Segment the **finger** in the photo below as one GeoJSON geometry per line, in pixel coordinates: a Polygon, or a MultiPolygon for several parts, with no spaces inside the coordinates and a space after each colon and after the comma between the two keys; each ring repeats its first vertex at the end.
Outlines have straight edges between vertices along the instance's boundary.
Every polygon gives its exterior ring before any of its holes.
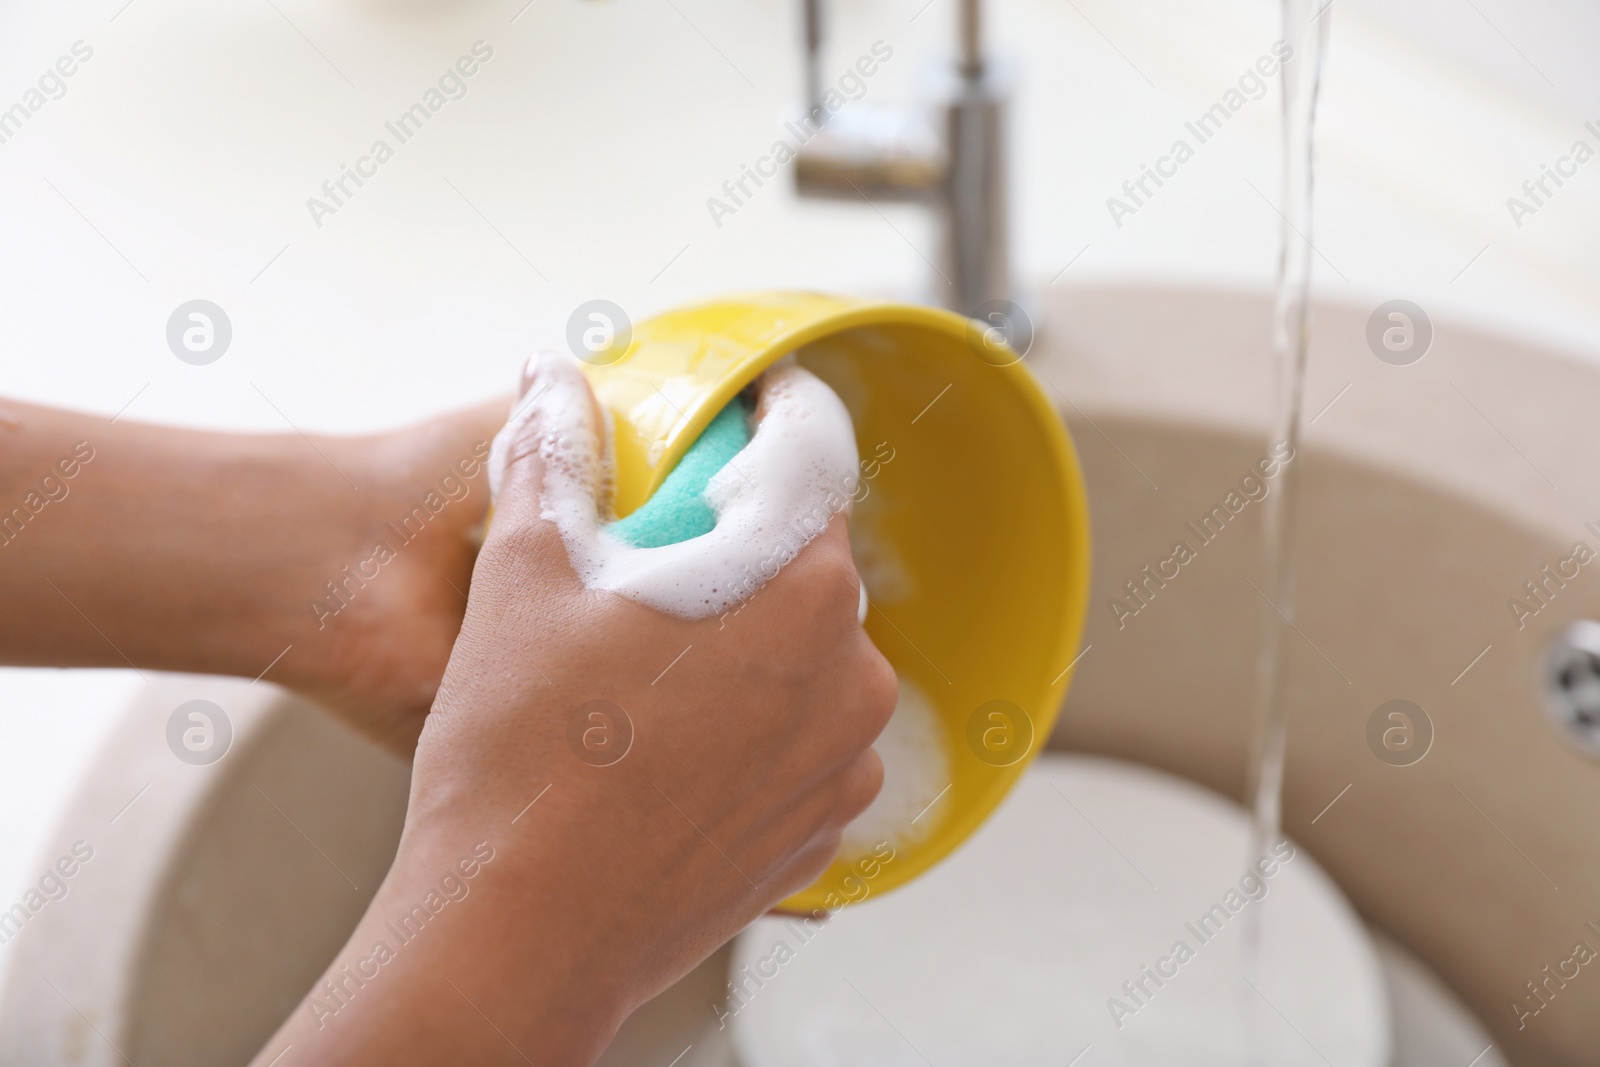
{"type": "Polygon", "coordinates": [[[413,448],[425,446],[444,452],[471,449],[478,444],[486,444],[506,422],[508,410],[521,395],[503,395],[450,411],[388,435],[393,442],[413,448]]]}
{"type": "Polygon", "coordinates": [[[834,818],[841,829],[867,809],[880,792],[884,781],[884,768],[881,757],[876,750],[869,748],[859,754],[840,778],[837,788],[834,818]]]}
{"type": "Polygon", "coordinates": [[[597,400],[577,364],[552,351],[539,351],[530,357],[523,373],[517,401],[508,420],[492,442],[488,466],[496,511],[515,523],[538,523],[542,516],[541,501],[547,492],[558,488],[564,497],[587,494],[592,509],[594,496],[602,480],[604,425],[597,400]]]}
{"type": "MultiPolygon", "coordinates": [[[[836,857],[841,844],[841,835],[838,829],[822,830],[810,840],[773,874],[769,883],[778,889],[780,902],[814,883],[825,873],[836,857]]],[[[771,911],[778,914],[804,914],[803,911],[774,906],[771,911]]]]}
{"type": "MultiPolygon", "coordinates": [[[[828,814],[818,825],[806,843],[789,857],[772,876],[773,882],[782,888],[786,897],[812,884],[819,879],[838,856],[844,831],[849,823],[866,810],[881,789],[884,775],[882,760],[875,750],[867,749],[854,760],[842,774],[833,776],[810,799],[821,799],[828,814]]],[[[810,806],[804,802],[796,807],[810,806]]]]}
{"type": "MultiPolygon", "coordinates": [[[[487,451],[490,442],[505,422],[507,409],[514,405],[514,397],[503,395],[443,415],[395,434],[390,437],[410,466],[420,449],[433,461],[438,457],[454,457],[447,476],[460,479],[470,487],[470,497],[464,501],[474,523],[482,519],[489,503],[487,451]]],[[[478,529],[476,539],[481,540],[482,530],[478,529]]]]}
{"type": "Polygon", "coordinates": [[[775,595],[762,605],[762,611],[800,611],[804,616],[840,620],[848,618],[859,624],[862,584],[853,558],[848,535],[848,523],[844,513],[836,513],[825,528],[800,550],[790,562],[782,567],[770,584],[775,595]]]}

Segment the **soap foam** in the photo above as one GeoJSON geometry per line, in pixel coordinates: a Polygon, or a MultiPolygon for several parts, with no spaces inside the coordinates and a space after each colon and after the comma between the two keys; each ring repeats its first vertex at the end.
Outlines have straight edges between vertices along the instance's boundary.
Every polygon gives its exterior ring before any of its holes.
{"type": "Polygon", "coordinates": [[[639,549],[607,532],[612,464],[609,427],[596,426],[596,410],[577,364],[555,353],[542,353],[530,359],[531,390],[518,403],[508,424],[495,438],[489,459],[492,493],[498,496],[505,465],[513,450],[537,449],[545,465],[540,514],[559,528],[573,568],[588,587],[613,591],[662,611],[688,619],[719,615],[754,593],[846,507],[860,485],[859,462],[850,415],[834,392],[822,381],[789,360],[772,367],[758,381],[754,432],[750,441],[708,482],[704,496],[718,518],[712,532],[675,544],[639,549]]]}
{"type": "Polygon", "coordinates": [[[873,746],[884,765],[883,787],[870,805],[844,828],[839,855],[848,858],[869,854],[881,841],[899,845],[919,840],[937,827],[948,800],[949,769],[938,718],[928,697],[908,679],[900,678],[899,696],[891,719],[873,746]]]}

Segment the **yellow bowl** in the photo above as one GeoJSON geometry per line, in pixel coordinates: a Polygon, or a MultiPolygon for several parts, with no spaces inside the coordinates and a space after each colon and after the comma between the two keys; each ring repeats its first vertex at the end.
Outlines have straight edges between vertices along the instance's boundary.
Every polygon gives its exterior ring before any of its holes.
{"type": "Polygon", "coordinates": [[[1078,461],[1058,414],[1017,356],[982,325],[947,311],[809,293],[745,295],[670,311],[637,325],[623,355],[608,364],[586,366],[589,381],[616,423],[616,514],[626,516],[648,499],[716,413],[772,363],[790,353],[839,393],[854,420],[867,492],[851,512],[852,541],[872,604],[865,628],[902,679],[914,681],[937,710],[952,776],[949,789],[919,822],[920,838],[893,845],[893,857],[841,855],[817,882],[782,904],[787,911],[829,910],[901,886],[948,855],[995,809],[1050,734],[1079,644],[1089,589],[1089,522],[1078,461]]]}

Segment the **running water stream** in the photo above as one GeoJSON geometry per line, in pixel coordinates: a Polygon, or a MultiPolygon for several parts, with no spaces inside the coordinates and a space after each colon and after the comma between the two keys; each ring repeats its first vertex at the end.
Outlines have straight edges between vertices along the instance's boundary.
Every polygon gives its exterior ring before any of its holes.
{"type": "MultiPolygon", "coordinates": [[[[1282,0],[1283,40],[1293,48],[1293,55],[1282,64],[1282,221],[1273,330],[1275,389],[1271,443],[1287,441],[1295,459],[1283,467],[1277,491],[1263,502],[1261,554],[1262,621],[1258,663],[1251,864],[1257,862],[1281,835],[1281,812],[1287,725],[1285,648],[1294,619],[1294,575],[1299,487],[1304,460],[1299,454],[1305,372],[1309,338],[1309,304],[1312,250],[1313,130],[1332,0],[1282,0]]],[[[1250,910],[1244,932],[1244,974],[1258,984],[1263,908],[1250,910]]],[[[1259,1026],[1249,1026],[1249,1033],[1260,1034],[1259,1026]]]]}

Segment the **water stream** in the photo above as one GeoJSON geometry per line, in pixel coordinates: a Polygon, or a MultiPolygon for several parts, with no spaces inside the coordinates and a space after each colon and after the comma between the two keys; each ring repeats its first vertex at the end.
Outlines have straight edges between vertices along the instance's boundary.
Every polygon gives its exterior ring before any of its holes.
{"type": "MultiPolygon", "coordinates": [[[[1270,443],[1289,442],[1295,458],[1281,469],[1277,489],[1263,501],[1260,584],[1262,616],[1257,671],[1256,731],[1252,788],[1254,817],[1250,859],[1257,862],[1281,835],[1282,790],[1287,733],[1286,646],[1293,628],[1295,559],[1299,488],[1304,460],[1299,451],[1309,332],[1309,305],[1312,259],[1313,130],[1332,0],[1282,0],[1283,39],[1294,51],[1282,66],[1282,220],[1274,318],[1274,412],[1270,443]]],[[[1261,907],[1250,909],[1244,931],[1243,954],[1245,978],[1258,985],[1263,911],[1261,907]]],[[[1243,990],[1252,1007],[1246,1017],[1247,1033],[1260,1035],[1264,1008],[1254,990],[1243,990]]]]}

